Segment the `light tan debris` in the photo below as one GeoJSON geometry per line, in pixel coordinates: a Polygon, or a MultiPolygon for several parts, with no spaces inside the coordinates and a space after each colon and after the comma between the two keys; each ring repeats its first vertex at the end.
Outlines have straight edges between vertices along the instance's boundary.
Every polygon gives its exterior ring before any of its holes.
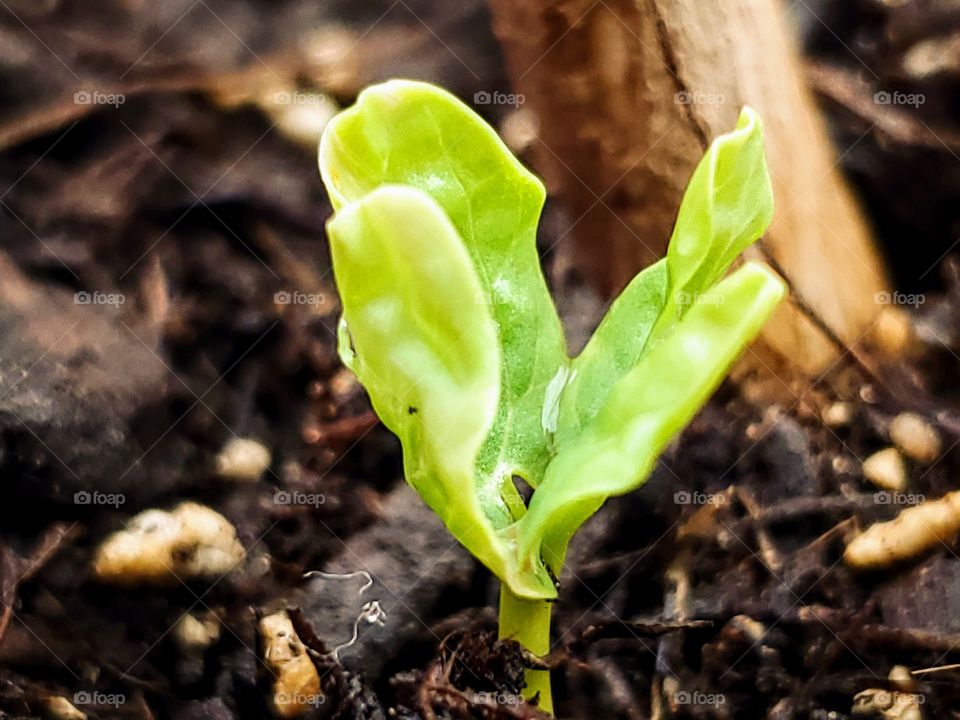
{"type": "Polygon", "coordinates": [[[744,633],[751,643],[760,644],[768,632],[768,628],[763,623],[748,616],[740,614],[734,617],[729,621],[729,626],[737,629],[744,633]]]}
{"type": "Polygon", "coordinates": [[[939,432],[923,417],[914,413],[901,413],[891,421],[889,429],[890,438],[903,452],[906,456],[920,463],[929,464],[935,461],[940,457],[942,450],[942,442],[939,432]]]}
{"type": "Polygon", "coordinates": [[[304,645],[297,635],[286,612],[279,612],[259,619],[259,627],[264,661],[275,676],[272,689],[271,707],[275,715],[282,718],[290,718],[302,716],[324,702],[319,675],[304,645]]]}
{"type": "Polygon", "coordinates": [[[920,41],[915,44],[904,53],[902,63],[903,70],[913,78],[926,79],[940,73],[956,73],[960,68],[960,49],[958,49],[958,33],[952,33],[920,41]]]}
{"type": "Polygon", "coordinates": [[[908,353],[914,338],[914,331],[909,314],[901,307],[893,305],[886,305],[878,312],[875,324],[870,331],[870,336],[873,342],[880,351],[889,358],[896,358],[908,353]]]}
{"type": "Polygon", "coordinates": [[[862,464],[850,457],[845,455],[836,455],[831,461],[831,467],[836,474],[855,475],[862,470],[862,464]]]}
{"type": "Polygon", "coordinates": [[[179,648],[186,653],[191,653],[205,650],[219,640],[221,629],[219,621],[211,615],[204,617],[199,617],[191,613],[185,613],[177,622],[173,630],[173,638],[179,648]]]}
{"type": "Polygon", "coordinates": [[[894,666],[888,676],[894,686],[893,690],[874,688],[860,692],[854,698],[852,713],[856,715],[864,715],[884,718],[884,720],[923,720],[921,709],[925,697],[915,692],[915,684],[909,670],[903,666],[894,666]]]}
{"type": "Polygon", "coordinates": [[[822,412],[822,420],[829,428],[839,428],[849,425],[853,417],[853,405],[848,402],[839,401],[831,404],[822,412]]]}
{"type": "Polygon", "coordinates": [[[844,558],[848,565],[857,569],[873,569],[885,567],[914,558],[930,549],[951,541],[960,530],[960,491],[954,491],[936,500],[930,500],[903,510],[894,520],[875,524],[853,539],[846,548],[844,558]]]}
{"type": "Polygon", "coordinates": [[[897,665],[892,667],[888,674],[888,677],[898,690],[905,692],[910,692],[916,689],[916,681],[909,668],[903,665],[897,665]]]}
{"type": "Polygon", "coordinates": [[[217,456],[216,461],[216,470],[219,477],[245,482],[256,482],[272,462],[272,456],[270,450],[256,439],[235,437],[226,443],[217,456]]]}
{"type": "Polygon", "coordinates": [[[335,101],[326,94],[319,92],[304,92],[297,90],[284,90],[272,94],[262,100],[261,106],[275,123],[276,127],[283,135],[307,148],[315,149],[326,125],[339,110],[335,101]]]}
{"type": "Polygon", "coordinates": [[[215,579],[229,572],[243,559],[245,551],[237,539],[235,528],[226,518],[208,507],[192,502],[184,502],[171,512],[152,508],[135,516],[125,528],[109,536],[100,546],[94,555],[93,570],[97,578],[105,582],[123,585],[148,584],[171,584],[192,579],[215,579]]]}
{"type": "Polygon", "coordinates": [[[87,720],[87,715],[76,707],[66,698],[62,696],[49,696],[44,701],[44,717],[50,720],[87,720]]]}
{"type": "Polygon", "coordinates": [[[907,470],[902,456],[896,448],[891,447],[879,451],[869,456],[863,463],[862,469],[865,478],[870,482],[881,489],[898,492],[904,490],[907,485],[907,470]]]}
{"type": "Polygon", "coordinates": [[[351,370],[345,369],[341,369],[334,375],[329,382],[330,391],[335,398],[342,401],[348,399],[359,387],[359,382],[355,375],[351,370]]]}
{"type": "Polygon", "coordinates": [[[311,72],[317,76],[319,85],[332,94],[339,96],[353,96],[362,88],[364,75],[363,58],[371,48],[367,45],[360,42],[366,33],[360,34],[357,30],[344,26],[325,24],[320,28],[308,35],[301,51],[309,65],[311,72]]]}
{"type": "Polygon", "coordinates": [[[504,120],[500,129],[501,137],[514,153],[520,154],[528,150],[538,137],[538,121],[535,113],[525,107],[520,107],[511,111],[504,120]]]}

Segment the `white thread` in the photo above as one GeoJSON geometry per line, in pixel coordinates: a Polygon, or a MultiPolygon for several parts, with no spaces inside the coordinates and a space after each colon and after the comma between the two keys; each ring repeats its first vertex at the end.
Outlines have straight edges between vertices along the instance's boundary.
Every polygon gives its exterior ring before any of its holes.
{"type": "Polygon", "coordinates": [[[330,654],[333,658],[335,662],[339,663],[339,652],[350,647],[355,644],[359,636],[359,627],[361,622],[365,621],[370,625],[376,625],[383,627],[387,618],[387,615],[381,606],[379,600],[373,600],[364,604],[359,614],[354,623],[352,636],[350,640],[335,647],[330,654]]]}
{"type": "Polygon", "coordinates": [[[323,571],[316,570],[305,573],[302,577],[302,580],[313,576],[317,576],[332,579],[348,579],[359,576],[365,578],[366,581],[359,591],[357,596],[362,596],[364,592],[374,585],[374,580],[369,572],[361,570],[348,573],[328,573],[323,571]]]}
{"type": "MultiPolygon", "coordinates": [[[[370,625],[384,626],[387,616],[381,605],[379,600],[373,600],[365,603],[362,608],[353,625],[352,638],[346,642],[336,646],[328,656],[333,658],[335,662],[339,663],[339,652],[355,644],[359,637],[359,625],[364,621],[370,625]]],[[[305,573],[302,577],[304,579],[315,576],[332,579],[348,579],[359,576],[364,578],[365,582],[358,593],[358,597],[374,585],[374,580],[369,572],[361,570],[348,573],[328,573],[323,571],[316,570],[305,573]]]]}

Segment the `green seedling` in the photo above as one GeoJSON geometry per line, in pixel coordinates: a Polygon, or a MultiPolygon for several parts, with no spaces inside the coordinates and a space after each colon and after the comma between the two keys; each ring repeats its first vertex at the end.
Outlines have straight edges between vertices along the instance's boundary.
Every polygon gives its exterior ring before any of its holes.
{"type": "MultiPolygon", "coordinates": [[[[763,265],[748,261],[728,275],[731,264],[767,228],[774,208],[758,115],[745,107],[733,132],[719,137],[696,169],[684,196],[666,258],[639,273],[615,301],[585,348],[575,359],[568,356],[563,331],[541,269],[535,241],[545,186],[514,157],[489,125],[451,94],[427,83],[395,80],[368,88],[327,126],[320,144],[320,170],[336,213],[326,226],[343,310],[340,328],[340,356],[364,385],[381,420],[402,441],[405,476],[452,534],[501,580],[500,632],[541,657],[550,651],[550,610],[571,536],[608,498],[634,490],[646,480],[661,452],[700,409],[783,296],[783,282],[763,265]],[[514,482],[519,477],[534,489],[528,504],[514,482]]],[[[548,672],[528,672],[527,693],[552,712],[548,672]]]]}

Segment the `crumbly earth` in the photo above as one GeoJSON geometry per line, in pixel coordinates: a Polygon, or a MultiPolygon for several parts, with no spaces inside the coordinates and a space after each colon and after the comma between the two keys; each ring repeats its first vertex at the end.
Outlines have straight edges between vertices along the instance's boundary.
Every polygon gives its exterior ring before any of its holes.
{"type": "MultiPolygon", "coordinates": [[[[538,718],[543,714],[518,698],[525,658],[518,645],[495,641],[496,585],[403,485],[399,448],[335,356],[337,302],[321,227],[329,211],[304,134],[368,82],[399,74],[435,80],[466,96],[509,87],[483,3],[215,0],[154,3],[108,0],[81,4],[8,0],[0,5],[0,301],[0,717],[240,719],[268,717],[276,685],[257,630],[262,619],[284,613],[319,672],[322,702],[302,703],[310,718],[538,718]],[[97,580],[91,567],[97,546],[144,510],[173,508],[186,499],[212,509],[228,520],[245,552],[225,573],[158,586],[97,580]],[[254,439],[269,452],[269,468],[241,482],[223,477],[221,451],[238,438],[254,439]],[[190,622],[204,629],[197,643],[182,640],[190,622]]],[[[953,537],[898,565],[855,574],[842,558],[857,529],[957,488],[960,275],[951,253],[958,227],[957,56],[947,51],[922,78],[903,70],[918,43],[954,36],[960,15],[949,3],[809,2],[830,29],[803,13],[808,58],[838,72],[824,100],[835,135],[848,144],[866,132],[842,162],[861,193],[903,290],[924,298],[907,308],[917,328],[916,352],[877,372],[845,358],[817,383],[756,377],[726,384],[667,454],[644,489],[607,505],[576,539],[555,610],[553,669],[557,715],[566,718],[819,719],[851,717],[855,695],[889,692],[930,719],[960,717],[960,560],[953,537]],[[890,422],[905,410],[928,419],[945,449],[934,463],[906,459],[907,488],[885,496],[862,475],[861,461],[891,445],[890,422]],[[923,92],[926,100],[893,137],[851,102],[861,68],[850,47],[902,92],[923,92]]],[[[541,238],[545,266],[575,348],[604,310],[560,241],[573,220],[548,202],[541,238]]],[[[483,106],[492,122],[503,122],[511,108],[483,106]]]]}

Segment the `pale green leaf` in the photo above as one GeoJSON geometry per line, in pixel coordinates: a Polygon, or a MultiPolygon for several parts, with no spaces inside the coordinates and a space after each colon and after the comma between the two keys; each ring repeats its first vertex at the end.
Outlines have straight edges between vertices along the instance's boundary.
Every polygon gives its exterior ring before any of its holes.
{"type": "Polygon", "coordinates": [[[494,320],[487,305],[475,300],[482,291],[472,261],[450,220],[435,201],[417,189],[386,185],[341,208],[327,226],[335,272],[343,306],[342,354],[367,390],[378,416],[402,441],[407,479],[459,540],[500,576],[510,576],[513,559],[506,544],[495,535],[480,500],[474,470],[478,453],[495,417],[499,394],[500,357],[494,320]]]}
{"type": "Polygon", "coordinates": [[[763,135],[759,116],[748,106],[741,113],[735,130],[716,138],[697,167],[685,192],[668,249],[671,302],[682,306],[687,305],[722,277],[736,257],[761,236],[773,218],[773,193],[765,157],[763,135]]]}
{"type": "Polygon", "coordinates": [[[634,490],[646,479],[660,453],[708,399],[744,347],[752,340],[783,295],[783,285],[779,278],[760,264],[748,263],[712,289],[709,297],[698,297],[673,332],[649,346],[637,365],[615,384],[600,410],[576,441],[563,447],[548,468],[545,478],[534,494],[527,514],[516,525],[522,567],[534,567],[541,556],[558,573],[571,535],[607,498],[634,490]]]}
{"type": "Polygon", "coordinates": [[[641,358],[647,346],[670,331],[699,295],[704,294],[728,269],[740,252],[758,239],[771,220],[773,208],[772,189],[765,161],[761,120],[751,108],[744,108],[735,130],[716,139],[698,165],[683,197],[667,257],[636,276],[613,304],[581,354],[575,360],[561,399],[557,435],[557,446],[574,441],[583,427],[596,415],[612,388],[641,358]]]}
{"type": "Polygon", "coordinates": [[[336,208],[384,184],[401,184],[418,188],[436,200],[454,224],[472,259],[482,287],[477,300],[491,304],[501,350],[501,394],[496,418],[479,455],[476,475],[485,501],[497,505],[487,510],[500,527],[523,507],[510,478],[516,473],[535,486],[550,459],[549,437],[541,423],[541,409],[548,384],[567,363],[562,330],[542,274],[536,249],[536,229],[545,194],[542,183],[519,163],[490,126],[454,96],[434,86],[420,82],[393,80],[364,90],[354,106],[337,116],[325,130],[320,151],[321,172],[336,208]]]}
{"type": "Polygon", "coordinates": [[[664,309],[667,292],[666,259],[652,265],[636,276],[615,300],[579,356],[574,360],[569,379],[559,399],[559,418],[555,444],[561,447],[576,440],[585,425],[596,416],[615,384],[628,372],[634,368],[642,355],[653,330],[664,309]]]}

